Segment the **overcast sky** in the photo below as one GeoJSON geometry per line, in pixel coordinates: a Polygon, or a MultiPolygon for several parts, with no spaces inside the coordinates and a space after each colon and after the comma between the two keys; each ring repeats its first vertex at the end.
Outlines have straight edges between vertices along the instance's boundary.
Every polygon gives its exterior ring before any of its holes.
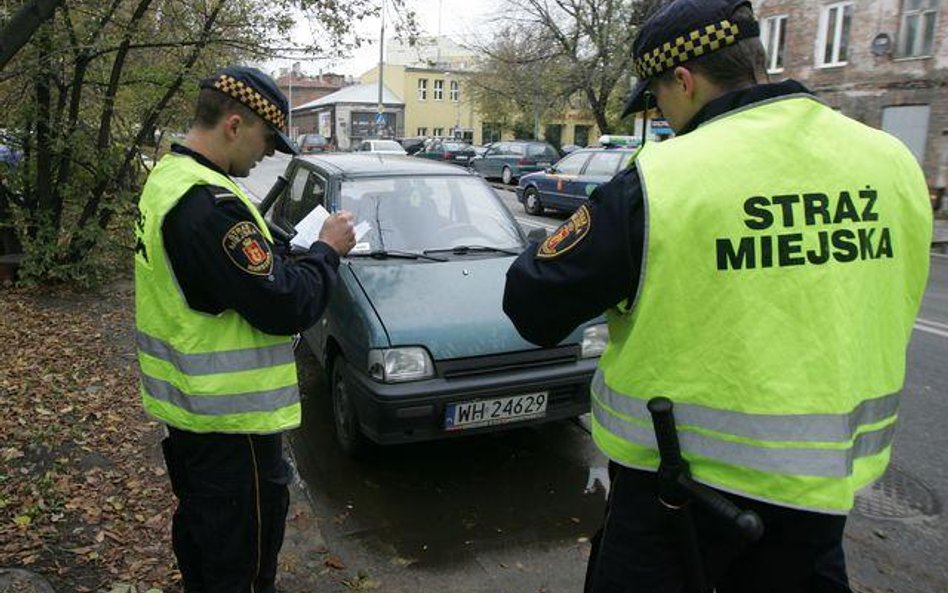
{"type": "MultiPolygon", "coordinates": [[[[483,38],[485,30],[496,17],[501,0],[406,0],[407,4],[415,10],[422,35],[435,35],[439,32],[461,43],[483,38]]],[[[324,60],[301,61],[301,70],[308,74],[316,74],[320,71],[350,75],[357,77],[377,64],[379,55],[378,40],[380,23],[378,19],[365,21],[359,28],[359,32],[365,37],[372,39],[371,43],[356,51],[350,59],[343,61],[331,62],[324,60]]],[[[289,67],[294,60],[276,60],[267,65],[267,69],[274,70],[280,67],[289,67]]],[[[297,27],[294,36],[303,36],[309,33],[308,26],[304,23],[297,27]]],[[[391,35],[391,12],[386,27],[386,36],[391,35]]]]}

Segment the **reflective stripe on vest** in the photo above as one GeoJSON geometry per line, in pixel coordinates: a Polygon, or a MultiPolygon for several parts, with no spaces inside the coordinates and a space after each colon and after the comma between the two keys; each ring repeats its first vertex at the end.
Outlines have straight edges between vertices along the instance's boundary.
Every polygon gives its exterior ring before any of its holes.
{"type": "Polygon", "coordinates": [[[231,372],[237,372],[288,364],[295,362],[292,343],[283,343],[265,347],[205,353],[188,354],[180,352],[166,342],[138,331],[137,334],[138,348],[144,353],[172,364],[182,373],[188,375],[206,375],[231,372]]]}
{"type": "MultiPolygon", "coordinates": [[[[847,443],[852,441],[859,428],[893,418],[898,410],[900,394],[897,393],[861,402],[852,412],[840,414],[752,414],[685,403],[675,405],[674,415],[678,425],[694,427],[734,436],[773,442],[782,441],[847,443]]],[[[592,390],[601,404],[618,414],[647,423],[652,421],[644,402],[623,395],[611,389],[606,384],[601,370],[597,370],[592,383],[592,390]]]]}
{"type": "Polygon", "coordinates": [[[201,165],[188,156],[169,154],[162,158],[147,180],[139,205],[140,215],[136,225],[137,244],[135,261],[137,345],[141,377],[141,395],[145,410],[160,420],[178,428],[195,432],[273,433],[297,427],[300,422],[299,392],[291,337],[267,334],[256,329],[231,308],[212,316],[191,309],[180,289],[165,252],[162,229],[164,217],[194,185],[213,185],[227,188],[245,205],[265,238],[271,240],[265,221],[241,189],[228,177],[201,165]]]}
{"type": "MultiPolygon", "coordinates": [[[[701,424],[695,422],[694,406],[676,406],[674,413],[683,450],[711,459],[775,473],[799,476],[846,477],[852,474],[854,459],[876,454],[890,445],[895,432],[895,420],[881,428],[864,432],[846,439],[853,446],[844,448],[779,446],[774,435],[769,436],[770,445],[729,440],[690,430],[691,426],[701,428],[701,424]]],[[[630,414],[622,414],[603,400],[610,399],[609,390],[602,391],[601,375],[597,373],[598,384],[594,381],[592,396],[597,400],[592,409],[597,422],[616,436],[648,448],[657,448],[650,418],[644,403],[639,403],[624,396],[612,397],[611,404],[618,404],[627,410],[639,408],[630,414]],[[640,419],[640,423],[631,422],[623,417],[640,419]]],[[[794,422],[791,417],[785,417],[782,424],[785,428],[794,422]]],[[[746,433],[756,432],[753,425],[749,424],[746,433]]],[[[744,416],[744,422],[752,423],[758,421],[744,416]]],[[[803,424],[808,420],[803,416],[797,423],[803,424]]],[[[816,416],[820,420],[826,420],[825,416],[816,416]]],[[[786,440],[801,441],[800,437],[786,440]]],[[[728,421],[736,421],[734,416],[728,421]]]]}
{"type": "Polygon", "coordinates": [[[202,395],[186,394],[168,382],[144,375],[141,380],[144,388],[150,396],[160,401],[166,402],[193,414],[216,416],[257,412],[266,412],[293,405],[298,402],[298,391],[295,385],[273,390],[249,393],[202,395]]]}

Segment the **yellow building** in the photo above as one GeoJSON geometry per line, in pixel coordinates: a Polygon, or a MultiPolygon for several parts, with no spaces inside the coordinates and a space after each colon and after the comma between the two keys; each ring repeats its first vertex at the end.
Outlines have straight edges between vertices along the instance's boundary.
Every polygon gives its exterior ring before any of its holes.
{"type": "MultiPolygon", "coordinates": [[[[467,75],[465,71],[400,65],[385,64],[383,68],[383,84],[404,102],[404,136],[445,137],[456,137],[475,144],[482,144],[482,122],[468,88],[467,75]]],[[[378,66],[359,77],[362,84],[378,83],[378,66]]]]}

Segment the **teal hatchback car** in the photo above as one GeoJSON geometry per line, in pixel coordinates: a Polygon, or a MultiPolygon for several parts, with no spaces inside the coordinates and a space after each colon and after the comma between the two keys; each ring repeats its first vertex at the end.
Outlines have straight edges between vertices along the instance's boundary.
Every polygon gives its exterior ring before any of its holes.
{"type": "Polygon", "coordinates": [[[554,348],[539,348],[524,340],[501,311],[506,269],[527,244],[525,235],[492,189],[478,176],[454,166],[410,157],[342,153],[296,157],[284,173],[288,183],[265,213],[269,223],[284,235],[293,235],[295,224],[320,204],[330,211],[347,210],[369,229],[339,267],[339,282],[323,319],[302,335],[329,376],[336,437],[345,452],[358,455],[369,443],[391,444],[470,434],[574,417],[589,411],[589,384],[608,335],[601,319],[590,321],[554,348]]]}

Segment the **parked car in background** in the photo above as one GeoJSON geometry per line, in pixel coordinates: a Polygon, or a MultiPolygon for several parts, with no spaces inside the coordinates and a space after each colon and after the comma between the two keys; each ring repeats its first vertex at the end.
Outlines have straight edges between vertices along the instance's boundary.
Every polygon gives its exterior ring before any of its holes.
{"type": "Polygon", "coordinates": [[[510,141],[492,143],[483,156],[473,159],[470,164],[472,169],[486,178],[499,178],[506,184],[511,184],[523,174],[545,169],[559,158],[559,154],[553,146],[545,142],[531,141],[510,141]]]}
{"type": "Polygon", "coordinates": [[[424,148],[415,154],[415,156],[467,166],[468,163],[476,154],[470,144],[460,141],[444,139],[432,139],[425,144],[424,148]]]}
{"type": "Polygon", "coordinates": [[[297,143],[301,154],[309,154],[332,151],[334,148],[328,138],[319,134],[304,134],[298,138],[297,143]]]}
{"type": "Polygon", "coordinates": [[[574,151],[547,169],[522,176],[519,180],[516,190],[517,197],[528,214],[541,215],[546,207],[571,213],[584,203],[596,188],[610,180],[613,176],[630,165],[638,149],[625,147],[617,148],[601,147],[574,151]]]}
{"type": "Polygon", "coordinates": [[[4,181],[18,167],[19,163],[23,156],[23,152],[20,142],[13,133],[0,129],[0,182],[4,181]]]}
{"type": "Polygon", "coordinates": [[[362,141],[357,151],[360,152],[368,152],[381,154],[408,155],[404,147],[394,140],[371,139],[362,141]]]}
{"type": "Polygon", "coordinates": [[[526,245],[524,233],[494,191],[480,178],[463,169],[423,159],[354,153],[296,156],[285,171],[289,183],[265,215],[269,224],[287,233],[318,204],[332,212],[344,209],[353,213],[357,224],[367,222],[371,227],[339,266],[339,280],[323,319],[302,335],[327,373],[337,440],[345,452],[358,455],[370,443],[392,444],[472,434],[574,417],[589,411],[589,384],[608,335],[601,317],[585,323],[554,348],[538,348],[523,339],[501,309],[506,271],[526,245]]]}
{"type": "Polygon", "coordinates": [[[407,137],[405,138],[397,138],[396,141],[406,150],[407,154],[412,155],[422,150],[426,141],[426,137],[407,137]]]}
{"type": "Polygon", "coordinates": [[[475,156],[482,157],[490,147],[491,143],[488,143],[484,145],[472,145],[472,149],[475,153],[475,156]]]}

